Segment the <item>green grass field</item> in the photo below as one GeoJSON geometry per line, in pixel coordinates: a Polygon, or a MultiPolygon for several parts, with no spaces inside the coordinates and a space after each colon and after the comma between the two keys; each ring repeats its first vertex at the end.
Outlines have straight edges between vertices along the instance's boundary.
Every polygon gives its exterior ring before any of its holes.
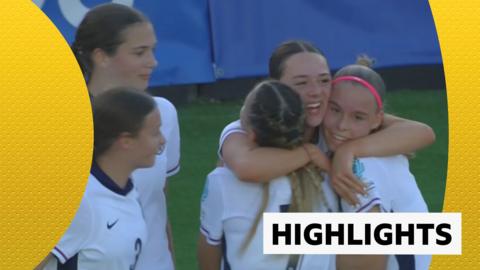
{"type": "MultiPolygon", "coordinates": [[[[206,175],[214,168],[217,158],[216,152],[220,133],[226,124],[238,118],[241,102],[215,103],[199,100],[193,104],[177,107],[180,122],[182,155],[181,162],[181,171],[169,181],[168,194],[168,206],[170,219],[173,230],[177,270],[197,269],[196,256],[196,246],[199,230],[199,209],[200,199],[206,175]]],[[[411,170],[415,176],[429,207],[430,211],[435,212],[441,211],[443,203],[447,167],[448,145],[448,121],[446,95],[445,90],[423,90],[419,91],[403,90],[389,93],[387,97],[387,111],[399,116],[417,120],[428,124],[433,128],[437,136],[435,144],[426,149],[416,153],[416,157],[410,161],[411,170]]]]}

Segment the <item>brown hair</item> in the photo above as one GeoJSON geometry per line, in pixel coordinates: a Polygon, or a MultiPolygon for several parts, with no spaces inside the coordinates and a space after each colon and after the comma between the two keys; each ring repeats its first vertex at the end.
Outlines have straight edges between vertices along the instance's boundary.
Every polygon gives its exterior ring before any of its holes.
{"type": "Polygon", "coordinates": [[[87,81],[91,75],[93,69],[93,65],[91,57],[92,52],[98,47],[110,55],[114,55],[118,46],[124,42],[123,31],[128,27],[137,23],[149,22],[149,19],[139,11],[133,8],[124,5],[112,3],[98,5],[90,10],[83,19],[77,29],[74,42],[72,43],[71,48],[76,58],[87,81]]]}
{"type": "Polygon", "coordinates": [[[121,87],[105,91],[94,98],[92,103],[94,124],[94,158],[101,156],[104,152],[108,150],[121,133],[127,132],[134,136],[139,132],[143,125],[144,118],[156,108],[156,104],[152,97],[133,89],[121,87]]]}
{"type": "Polygon", "coordinates": [[[278,80],[282,77],[285,67],[285,62],[292,56],[296,54],[306,52],[319,54],[325,58],[324,54],[311,43],[301,40],[290,40],[292,41],[287,41],[279,45],[272,54],[269,60],[269,74],[270,78],[278,80]]]}

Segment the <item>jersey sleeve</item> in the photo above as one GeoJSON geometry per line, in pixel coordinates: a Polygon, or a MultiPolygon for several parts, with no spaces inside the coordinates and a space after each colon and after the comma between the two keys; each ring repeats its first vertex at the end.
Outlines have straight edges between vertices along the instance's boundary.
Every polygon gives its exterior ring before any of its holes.
{"type": "Polygon", "coordinates": [[[60,263],[64,264],[68,260],[74,256],[87,245],[88,241],[89,242],[94,229],[93,226],[94,219],[92,210],[88,200],[84,197],[76,213],[72,222],[67,230],[60,240],[51,252],[57,258],[60,263]]]}
{"type": "Polygon", "coordinates": [[[228,136],[234,133],[241,133],[246,134],[246,132],[241,126],[240,120],[237,120],[227,125],[223,130],[220,136],[219,142],[218,155],[219,159],[223,161],[222,150],[223,145],[228,136]]]}
{"type": "Polygon", "coordinates": [[[200,229],[201,232],[205,237],[208,243],[212,245],[220,245],[223,234],[223,214],[224,206],[223,197],[221,193],[220,183],[216,180],[222,180],[216,178],[214,172],[207,176],[203,193],[201,198],[200,229]]]}
{"type": "Polygon", "coordinates": [[[174,105],[169,101],[163,98],[155,97],[155,100],[160,111],[162,119],[162,125],[161,129],[162,133],[165,137],[166,141],[166,149],[165,147],[167,161],[166,176],[169,177],[174,175],[179,172],[180,168],[180,134],[177,111],[174,105]]]}
{"type": "Polygon", "coordinates": [[[176,108],[172,106],[172,113],[170,121],[172,127],[167,137],[168,146],[166,150],[167,152],[167,177],[172,176],[179,172],[180,168],[180,133],[177,113],[176,108]]]}
{"type": "Polygon", "coordinates": [[[347,202],[341,198],[341,206],[343,212],[368,212],[375,206],[379,206],[382,210],[382,199],[380,195],[380,191],[379,184],[381,183],[383,175],[382,170],[376,163],[374,158],[363,158],[359,159],[355,159],[353,166],[353,171],[357,178],[365,184],[367,193],[366,195],[356,194],[359,201],[359,204],[355,206],[351,205],[347,202]]]}

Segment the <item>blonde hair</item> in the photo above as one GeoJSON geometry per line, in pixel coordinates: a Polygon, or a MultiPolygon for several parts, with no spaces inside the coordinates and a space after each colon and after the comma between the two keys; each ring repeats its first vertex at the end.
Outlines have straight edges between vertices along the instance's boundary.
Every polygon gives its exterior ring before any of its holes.
{"type": "MultiPolygon", "coordinates": [[[[252,100],[247,109],[247,124],[255,134],[256,142],[260,147],[272,147],[288,149],[293,149],[302,145],[304,141],[305,114],[302,101],[298,94],[288,86],[277,81],[267,80],[257,85],[249,95],[252,100]]],[[[322,184],[323,178],[320,171],[313,164],[309,164],[288,174],[290,180],[292,191],[292,199],[288,212],[311,212],[314,205],[318,205],[318,200],[324,203],[326,203],[322,188],[322,184]]],[[[268,182],[263,185],[263,196],[261,206],[256,216],[252,227],[246,237],[240,251],[244,252],[256,232],[256,229],[268,204],[269,198],[269,188],[270,184],[268,182]]]]}

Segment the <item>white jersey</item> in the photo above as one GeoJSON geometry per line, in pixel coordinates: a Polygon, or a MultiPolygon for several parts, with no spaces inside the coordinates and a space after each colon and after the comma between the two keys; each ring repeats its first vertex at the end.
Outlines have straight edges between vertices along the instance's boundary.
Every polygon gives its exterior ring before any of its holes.
{"type": "MultiPolygon", "coordinates": [[[[356,208],[342,200],[341,204],[343,212],[367,212],[375,206],[378,206],[382,212],[428,212],[428,208],[417,185],[414,176],[410,173],[408,159],[402,155],[386,157],[371,157],[356,159],[353,168],[355,175],[366,184],[368,195],[364,196],[358,195],[360,203],[356,208]]],[[[389,257],[387,270],[401,269],[412,269],[421,270],[428,269],[431,261],[431,255],[394,255],[389,257]]]]}
{"type": "MultiPolygon", "coordinates": [[[[243,254],[239,251],[254,224],[254,220],[261,207],[263,196],[263,185],[261,184],[243,182],[237,179],[233,173],[226,167],[219,167],[208,175],[201,201],[201,232],[205,237],[210,245],[218,245],[223,244],[224,256],[224,269],[286,269],[289,259],[289,255],[263,255],[263,235],[262,222],[260,221],[254,236],[243,254]]],[[[265,212],[281,212],[289,206],[291,199],[291,191],[290,182],[287,177],[281,177],[270,181],[269,189],[269,199],[265,212]]],[[[334,256],[328,255],[308,255],[300,258],[295,269],[335,269],[334,256]]],[[[328,183],[324,183],[324,187],[329,206],[320,206],[317,211],[337,211],[336,195],[331,190],[328,183]]]]}
{"type": "Polygon", "coordinates": [[[160,112],[162,122],[161,131],[165,138],[166,142],[164,150],[156,156],[155,164],[152,168],[138,169],[132,175],[139,193],[140,200],[148,230],[148,238],[142,250],[142,255],[139,259],[136,270],[173,270],[174,267],[168,243],[168,239],[166,231],[167,221],[167,210],[164,189],[166,182],[166,178],[175,174],[179,171],[180,166],[179,162],[180,158],[180,139],[177,113],[174,105],[164,98],[154,97],[160,112]]]}
{"type": "Polygon", "coordinates": [[[119,188],[98,166],[92,165],[91,173],[88,179],[87,187],[78,210],[70,226],[51,253],[58,259],[51,259],[45,268],[49,270],[70,269],[90,270],[107,269],[130,270],[134,269],[147,237],[147,231],[137,193],[130,180],[124,189],[119,188]]]}
{"type": "Polygon", "coordinates": [[[248,133],[241,127],[241,123],[240,120],[237,120],[232,122],[225,127],[221,133],[219,141],[219,146],[218,151],[217,153],[220,160],[223,161],[222,151],[222,147],[224,143],[228,136],[235,133],[240,133],[244,134],[248,133]]]}

